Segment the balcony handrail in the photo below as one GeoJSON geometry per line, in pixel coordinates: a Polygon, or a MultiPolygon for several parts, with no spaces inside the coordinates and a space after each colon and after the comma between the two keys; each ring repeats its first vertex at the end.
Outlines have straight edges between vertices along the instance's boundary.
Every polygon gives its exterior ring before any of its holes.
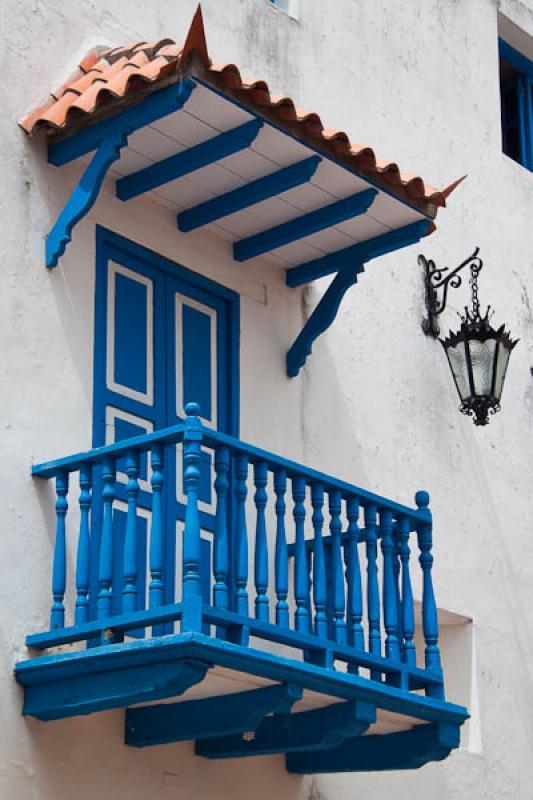
{"type": "MultiPolygon", "coordinates": [[[[246,455],[252,464],[260,462],[267,463],[270,471],[285,469],[288,477],[303,476],[309,484],[322,484],[326,490],[339,490],[343,498],[356,496],[363,507],[372,505],[391,512],[395,518],[402,517],[409,519],[410,529],[414,530],[422,518],[419,509],[415,509],[391,500],[343,480],[333,477],[313,468],[305,466],[285,457],[275,454],[222,432],[215,431],[202,424],[202,445],[214,448],[223,444],[236,453],[246,455]]],[[[62,472],[76,472],[85,464],[100,464],[108,457],[119,458],[131,450],[142,452],[149,451],[154,444],[169,446],[183,441],[185,429],[184,422],[156,431],[78,453],[32,466],[31,473],[33,477],[45,479],[55,478],[62,472]]]]}

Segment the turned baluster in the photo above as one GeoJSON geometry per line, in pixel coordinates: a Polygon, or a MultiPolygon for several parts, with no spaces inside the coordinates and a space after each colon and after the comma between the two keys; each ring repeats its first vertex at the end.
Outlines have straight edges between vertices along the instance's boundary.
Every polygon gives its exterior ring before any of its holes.
{"type": "Polygon", "coordinates": [[[66,586],[66,524],[65,520],[68,508],[67,498],[69,477],[67,472],[62,471],[56,477],[56,501],[55,505],[56,515],[56,532],[53,558],[52,579],[52,594],[53,600],[51,608],[51,620],[50,624],[51,630],[63,628],[65,620],[64,597],[66,586]]]}
{"type": "Polygon", "coordinates": [[[268,475],[268,468],[266,462],[261,461],[254,464],[254,481],[256,489],[254,499],[257,514],[256,529],[254,573],[256,593],[255,606],[255,615],[257,619],[269,622],[269,603],[267,594],[268,584],[268,559],[267,538],[265,516],[265,509],[268,498],[266,490],[268,475]]]}
{"type": "Polygon", "coordinates": [[[115,459],[111,457],[104,457],[102,464],[102,478],[103,486],[102,490],[103,516],[99,554],[98,575],[97,615],[98,619],[107,617],[111,615],[112,588],[113,536],[113,503],[115,496],[115,482],[116,478],[115,459]]]}
{"type": "Polygon", "coordinates": [[[216,510],[214,544],[214,575],[215,581],[213,593],[214,607],[225,609],[229,608],[229,593],[228,589],[229,567],[228,518],[227,498],[229,489],[230,454],[228,447],[218,447],[215,453],[215,470],[216,476],[214,484],[216,495],[216,510]]]}
{"type": "Polygon", "coordinates": [[[235,469],[236,525],[235,548],[236,559],[235,568],[236,596],[236,612],[247,617],[249,612],[247,587],[248,573],[248,549],[246,515],[247,482],[248,470],[248,457],[244,454],[239,454],[235,459],[235,469]]]}
{"type": "Polygon", "coordinates": [[[296,605],[295,620],[295,627],[297,631],[310,632],[310,620],[309,607],[310,603],[309,592],[309,579],[308,564],[305,541],[305,517],[306,513],[304,504],[306,492],[306,482],[304,477],[298,476],[292,478],[292,492],[294,504],[293,511],[295,526],[294,588],[296,605]]]}
{"type": "MultiPolygon", "coordinates": [[[[380,614],[379,593],[377,563],[377,541],[376,518],[377,510],[375,505],[369,503],[365,508],[366,549],[367,563],[367,605],[369,652],[375,655],[381,655],[380,614]]],[[[371,679],[380,680],[382,674],[378,671],[371,671],[371,679]]]]}
{"type": "Polygon", "coordinates": [[[155,608],[163,604],[164,594],[163,572],[164,568],[164,539],[163,526],[162,495],[164,479],[163,466],[163,447],[159,444],[154,442],[151,453],[151,464],[152,512],[149,557],[150,572],[149,601],[150,608],[155,608]]]}
{"type": "Polygon", "coordinates": [[[186,416],[183,443],[184,475],[184,488],[186,496],[186,508],[183,538],[182,574],[183,578],[182,602],[183,606],[181,628],[182,632],[201,630],[202,620],[202,593],[200,567],[201,555],[200,523],[198,506],[199,488],[200,484],[202,425],[199,417],[200,409],[197,403],[188,403],[185,408],[186,416]]]}
{"type": "MultiPolygon", "coordinates": [[[[359,535],[358,519],[359,515],[359,500],[355,497],[349,497],[346,502],[346,511],[348,522],[348,539],[345,551],[347,566],[347,621],[348,643],[357,650],[364,651],[364,632],[362,624],[363,604],[360,567],[358,547],[359,535]]],[[[356,667],[351,671],[357,672],[356,667]]]]}
{"type": "Polygon", "coordinates": [[[414,610],[413,598],[409,567],[410,549],[408,544],[410,531],[410,524],[407,518],[403,517],[398,520],[397,526],[398,530],[398,546],[401,563],[401,609],[402,631],[404,640],[402,650],[402,660],[409,665],[416,665],[416,653],[413,641],[415,629],[414,610]]]}
{"type": "Polygon", "coordinates": [[[380,514],[380,523],[382,535],[381,546],[383,561],[383,583],[382,588],[384,625],[386,634],[385,647],[385,654],[387,658],[400,660],[400,650],[398,636],[398,620],[397,597],[395,588],[393,558],[394,558],[393,521],[392,512],[383,509],[380,514]]]}
{"type": "Polygon", "coordinates": [[[323,535],[324,516],[322,511],[324,502],[324,488],[322,484],[313,484],[311,490],[311,499],[313,510],[312,520],[314,531],[313,554],[313,596],[315,613],[314,624],[315,634],[323,639],[328,639],[328,624],[326,611],[327,597],[327,587],[323,535]]]}
{"type": "Polygon", "coordinates": [[[342,507],[342,497],[340,490],[329,490],[330,529],[331,537],[331,576],[333,608],[333,626],[335,642],[345,643],[346,631],[344,617],[345,606],[344,583],[341,549],[341,536],[342,524],[340,518],[342,507]]]}
{"type": "Polygon", "coordinates": [[[90,513],[92,498],[91,494],[92,478],[92,468],[90,464],[82,464],[80,468],[79,477],[80,493],[79,497],[80,517],[80,525],[77,554],[76,575],[76,585],[77,595],[75,611],[75,624],[82,624],[88,621],[88,596],[90,580],[90,513]]]}
{"type": "Polygon", "coordinates": [[[124,551],[123,572],[124,580],[122,609],[125,614],[137,610],[137,565],[138,561],[137,534],[137,503],[139,491],[138,475],[139,471],[139,452],[134,450],[128,450],[126,458],[126,466],[125,470],[128,477],[126,489],[128,507],[124,543],[124,551]]]}
{"type": "Polygon", "coordinates": [[[286,508],[285,497],[287,485],[287,474],[285,469],[278,469],[274,476],[274,489],[276,496],[276,502],[275,506],[276,518],[275,576],[276,592],[277,599],[276,608],[276,624],[285,627],[289,627],[289,607],[287,602],[288,592],[288,551],[286,538],[285,521],[286,508]]]}
{"type": "MultiPolygon", "coordinates": [[[[429,503],[429,494],[424,491],[418,491],[415,497],[415,501],[418,507],[420,520],[417,527],[418,543],[420,551],[419,560],[423,573],[422,613],[423,631],[426,645],[425,650],[425,664],[427,669],[431,669],[440,675],[441,671],[440,651],[438,645],[438,619],[432,579],[432,571],[433,557],[431,552],[432,546],[432,519],[431,512],[428,507],[429,503]]],[[[427,692],[433,696],[443,696],[443,686],[431,687],[427,692]]]]}

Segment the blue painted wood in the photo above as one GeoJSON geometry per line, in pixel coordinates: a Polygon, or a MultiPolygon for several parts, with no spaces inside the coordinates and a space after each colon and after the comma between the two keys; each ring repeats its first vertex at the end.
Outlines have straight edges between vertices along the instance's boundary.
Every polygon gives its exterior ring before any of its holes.
{"type": "Polygon", "coordinates": [[[364,270],[361,265],[347,268],[338,273],[305,324],[302,330],[288,351],[286,360],[287,366],[287,375],[294,378],[304,365],[308,356],[311,352],[314,341],[332,325],[346,291],[357,282],[358,274],[364,270]]]}
{"type": "Polygon", "coordinates": [[[201,699],[129,709],[126,712],[125,727],[125,744],[138,747],[233,734],[240,734],[255,730],[267,714],[288,712],[293,704],[302,698],[302,691],[299,686],[288,684],[281,684],[244,692],[201,699]]]}
{"type": "Polygon", "coordinates": [[[506,62],[518,72],[528,76],[529,78],[533,80],[533,62],[502,39],[500,38],[498,42],[500,58],[506,62]]]}
{"type": "Polygon", "coordinates": [[[56,515],[56,529],[52,573],[52,596],[53,600],[51,609],[50,626],[52,630],[63,628],[65,616],[64,599],[66,584],[66,516],[68,508],[68,472],[60,472],[56,478],[56,501],[55,505],[56,515]]]}
{"type": "Polygon", "coordinates": [[[128,501],[128,506],[124,548],[124,555],[123,574],[124,578],[122,607],[123,613],[134,612],[137,608],[137,563],[138,559],[137,544],[137,500],[139,492],[139,484],[138,479],[140,458],[137,450],[131,449],[127,452],[126,472],[128,476],[128,481],[126,489],[128,501]]]}
{"type": "Polygon", "coordinates": [[[324,488],[322,484],[316,483],[311,486],[311,501],[313,509],[312,522],[314,531],[313,548],[313,597],[315,613],[314,620],[314,633],[321,638],[327,639],[328,633],[328,622],[326,614],[327,592],[326,573],[323,536],[324,517],[323,513],[324,495],[324,488]]]}
{"type": "Polygon", "coordinates": [[[358,519],[359,513],[359,502],[357,497],[351,496],[346,499],[346,514],[348,521],[348,538],[345,548],[345,554],[347,565],[347,575],[346,579],[347,589],[347,638],[348,644],[358,650],[364,650],[364,632],[362,624],[363,608],[363,601],[358,547],[359,535],[358,519]]]}
{"type": "Polygon", "coordinates": [[[94,204],[98,196],[104,179],[110,166],[120,157],[120,150],[127,145],[127,136],[121,132],[111,135],[101,143],[91,162],[86,169],[47,237],[46,244],[46,267],[51,268],[56,266],[67,245],[71,241],[73,228],[88,212],[94,204]]]}
{"type": "Polygon", "coordinates": [[[320,751],[324,748],[336,747],[348,737],[360,737],[376,719],[376,708],[366,702],[354,701],[335,703],[325,707],[304,712],[279,714],[267,717],[261,722],[254,736],[245,738],[238,735],[226,735],[198,741],[195,750],[197,754],[210,759],[221,759],[282,753],[320,751]]]}
{"type": "MultiPolygon", "coordinates": [[[[151,578],[149,588],[149,604],[151,609],[162,606],[164,598],[164,542],[163,519],[163,507],[162,494],[164,482],[164,451],[160,444],[156,442],[152,445],[151,458],[152,473],[151,477],[152,499],[152,510],[149,555],[150,574],[151,578]]],[[[153,630],[154,635],[157,635],[157,631],[153,630]]]]}
{"type": "Polygon", "coordinates": [[[199,309],[184,305],[182,311],[182,352],[183,374],[183,395],[186,402],[195,402],[201,407],[203,419],[213,420],[212,398],[212,360],[214,355],[211,351],[212,330],[211,332],[212,321],[211,317],[199,309]]]}
{"type": "Polygon", "coordinates": [[[80,494],[79,498],[80,516],[80,524],[77,553],[76,572],[76,584],[77,596],[75,610],[75,625],[84,624],[88,619],[88,597],[90,577],[90,521],[92,477],[92,469],[90,465],[81,465],[79,474],[80,494]]]}
{"type": "Polygon", "coordinates": [[[247,587],[248,575],[248,549],[246,515],[247,482],[248,472],[248,459],[246,455],[240,454],[234,458],[235,477],[236,521],[235,546],[235,576],[236,588],[235,607],[238,614],[247,617],[249,612],[247,587]]]}
{"type": "Polygon", "coordinates": [[[287,770],[292,773],[301,774],[353,772],[368,772],[410,769],[417,769],[430,762],[439,761],[447,757],[451,750],[459,746],[460,738],[459,726],[452,724],[439,724],[435,725],[422,725],[400,733],[368,736],[347,739],[339,747],[317,752],[288,755],[286,761],[287,770]]]}
{"type": "Polygon", "coordinates": [[[189,98],[196,85],[188,79],[160,91],[152,93],[141,102],[97,123],[82,129],[71,136],[49,145],[48,162],[55,166],[60,166],[69,162],[98,148],[103,141],[116,134],[131,133],[161,118],[182,108],[189,98]]]}
{"type": "Polygon", "coordinates": [[[249,183],[232,191],[225,193],[178,214],[177,221],[179,230],[186,232],[193,230],[245,209],[265,200],[281,194],[310,180],[322,159],[316,155],[290,166],[285,167],[249,183]]]}
{"type": "Polygon", "coordinates": [[[306,511],[305,507],[306,485],[305,477],[295,476],[292,480],[292,493],[294,504],[293,513],[295,528],[294,588],[294,592],[296,608],[295,613],[295,630],[308,633],[310,629],[310,621],[309,608],[310,604],[307,554],[305,544],[305,521],[306,511]]]}
{"type": "MultiPolygon", "coordinates": [[[[379,593],[377,559],[377,539],[376,520],[377,508],[373,505],[367,505],[365,510],[367,572],[367,607],[368,629],[368,641],[369,651],[373,654],[381,656],[380,614],[379,593]]],[[[373,671],[370,676],[374,680],[381,680],[380,672],[373,671]]]]}
{"type": "Polygon", "coordinates": [[[211,139],[162,160],[118,180],[116,186],[116,193],[118,198],[124,201],[130,199],[167,183],[173,181],[215,162],[248,148],[257,136],[263,124],[260,119],[254,119],[232,130],[219,134],[211,139]]]}
{"type": "Polygon", "coordinates": [[[182,577],[182,595],[183,613],[181,631],[201,630],[202,593],[200,561],[201,556],[200,527],[198,509],[198,494],[199,490],[202,434],[202,426],[199,417],[201,408],[195,403],[188,403],[185,409],[187,415],[183,442],[184,464],[184,486],[187,499],[187,504],[183,536],[182,577]]]}
{"type": "Polygon", "coordinates": [[[285,523],[286,506],[285,497],[287,485],[287,471],[282,468],[274,471],[274,489],[276,496],[275,510],[276,514],[275,574],[275,587],[277,600],[276,605],[276,624],[285,628],[289,628],[289,608],[287,600],[288,594],[288,554],[285,523]]]}
{"type": "MultiPolygon", "coordinates": [[[[216,607],[225,609],[229,608],[229,548],[228,525],[228,503],[230,456],[229,448],[223,446],[216,449],[215,454],[215,470],[216,474],[215,489],[217,499],[214,548],[214,577],[213,602],[216,607]]],[[[225,631],[219,630],[218,635],[223,636],[225,631]]]]}
{"type": "Polygon", "coordinates": [[[377,191],[373,189],[367,189],[361,192],[305,214],[299,217],[234,243],[233,248],[234,259],[240,263],[330,227],[334,225],[365,213],[371,205],[377,195],[377,191]]]}
{"type": "Polygon", "coordinates": [[[431,224],[426,220],[422,220],[350,246],[297,266],[288,269],[286,273],[286,282],[289,287],[297,287],[356,264],[364,264],[372,259],[415,243],[428,234],[431,224]]]}
{"type": "Polygon", "coordinates": [[[403,653],[403,637],[402,614],[400,582],[400,577],[401,565],[399,549],[400,545],[399,536],[400,520],[397,520],[393,525],[393,551],[392,555],[393,563],[393,571],[394,593],[396,609],[398,643],[400,648],[400,653],[403,653]]]}
{"type": "Polygon", "coordinates": [[[115,459],[107,455],[102,462],[102,487],[103,516],[98,567],[97,618],[109,617],[111,613],[112,594],[111,590],[113,573],[112,569],[113,547],[113,504],[115,496],[115,482],[116,478],[115,467],[115,459]]]}
{"type": "MultiPolygon", "coordinates": [[[[432,516],[429,507],[429,494],[424,491],[418,491],[415,496],[415,501],[418,507],[421,520],[417,531],[420,554],[419,559],[423,574],[422,615],[424,637],[426,645],[425,652],[425,662],[426,668],[441,673],[440,651],[438,645],[438,625],[437,610],[432,579],[432,571],[433,557],[431,552],[432,546],[432,516]]],[[[443,686],[429,689],[431,696],[444,697],[443,686]]]]}
{"type": "Polygon", "coordinates": [[[400,647],[398,637],[398,613],[393,564],[394,546],[393,535],[393,523],[392,514],[388,511],[380,512],[381,546],[383,561],[383,577],[382,584],[384,625],[386,634],[385,645],[385,651],[386,657],[398,660],[400,659],[400,647]]]}
{"type": "Polygon", "coordinates": [[[23,714],[47,721],[60,718],[84,715],[100,711],[127,706],[134,703],[154,701],[180,695],[203,680],[209,665],[199,660],[190,659],[176,663],[167,663],[134,666],[119,670],[106,671],[79,677],[62,676],[62,679],[47,687],[35,686],[25,694],[23,714]]]}
{"type": "Polygon", "coordinates": [[[266,529],[265,510],[268,499],[266,488],[268,477],[268,467],[265,461],[259,461],[254,464],[254,480],[256,489],[254,499],[256,510],[256,527],[254,573],[256,593],[255,604],[255,615],[257,619],[269,621],[268,581],[269,577],[267,533],[266,529]]]}
{"type": "Polygon", "coordinates": [[[398,532],[399,552],[401,563],[401,614],[403,641],[402,650],[402,660],[409,665],[416,665],[416,651],[413,641],[415,630],[414,607],[409,564],[410,552],[409,543],[409,522],[402,516],[398,521],[398,532]]]}
{"type": "Polygon", "coordinates": [[[333,619],[333,633],[336,642],[342,643],[346,642],[346,629],[344,617],[345,606],[344,580],[341,549],[341,536],[342,524],[340,518],[342,507],[342,495],[337,489],[329,492],[330,533],[332,538],[331,543],[331,576],[333,619]]]}

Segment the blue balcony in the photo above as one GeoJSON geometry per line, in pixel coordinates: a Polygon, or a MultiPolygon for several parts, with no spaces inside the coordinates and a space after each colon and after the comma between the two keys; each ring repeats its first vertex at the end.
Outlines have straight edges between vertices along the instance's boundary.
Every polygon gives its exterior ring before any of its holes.
{"type": "Polygon", "coordinates": [[[288,771],[299,773],[408,769],[445,758],[459,743],[459,730],[468,715],[466,709],[445,700],[432,572],[432,522],[427,492],[417,492],[415,509],[407,507],[202,426],[193,403],[183,424],[37,466],[32,471],[37,480],[55,480],[56,539],[53,557],[50,629],[26,637],[32,657],[16,665],[16,678],[24,688],[24,714],[46,721],[125,707],[125,744],[137,747],[194,739],[197,756],[214,759],[284,753],[288,771]],[[416,653],[412,571],[420,569],[424,653],[416,653]],[[165,462],[177,457],[183,475],[176,493],[165,482],[165,462]],[[75,499],[68,491],[75,473],[79,480],[75,499]]]}

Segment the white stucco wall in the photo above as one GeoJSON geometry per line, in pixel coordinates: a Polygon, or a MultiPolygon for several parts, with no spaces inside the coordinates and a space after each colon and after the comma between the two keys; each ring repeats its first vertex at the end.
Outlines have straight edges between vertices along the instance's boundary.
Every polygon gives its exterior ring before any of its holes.
{"type": "MultiPolygon", "coordinates": [[[[422,335],[423,293],[415,247],[372,263],[344,302],[335,325],[316,345],[305,374],[291,382],[284,375],[284,354],[301,325],[304,302],[315,303],[326,283],[303,293],[285,289],[282,275],[269,267],[252,273],[223,255],[216,240],[178,235],[170,211],[141,199],[125,206],[114,199],[108,184],[88,218],[79,226],[60,266],[50,274],[43,266],[44,237],[80,171],[76,165],[59,170],[46,166],[42,143],[30,143],[14,122],[58,85],[90,46],[185,34],[196,4],[194,0],[143,2],[139,0],[4,0],[0,11],[2,95],[0,122],[0,238],[3,256],[0,302],[1,533],[0,538],[0,799],[176,798],[353,800],[362,797],[507,799],[527,800],[533,793],[533,627],[529,613],[533,598],[532,480],[533,386],[533,315],[531,309],[533,176],[501,154],[497,51],[498,9],[533,37],[533,4],[507,0],[413,0],[407,4],[389,0],[301,0],[298,22],[270,8],[267,0],[203,0],[211,56],[240,64],[243,74],[266,78],[275,92],[292,95],[301,106],[318,110],[323,119],[439,186],[467,172],[469,177],[439,216],[437,233],[423,243],[423,253],[452,266],[479,244],[486,263],[480,283],[481,301],[495,304],[497,318],[522,340],[512,355],[501,412],[482,430],[457,412],[457,399],[440,345],[422,335]],[[14,662],[26,656],[24,634],[45,628],[49,598],[49,568],[53,534],[48,491],[35,488],[29,475],[30,463],[78,450],[90,443],[94,261],[94,226],[98,222],[241,292],[241,428],[243,437],[406,503],[418,487],[430,490],[435,521],[435,582],[440,606],[474,619],[476,687],[479,709],[474,745],[418,772],[299,779],[286,773],[281,757],[218,763],[195,758],[189,744],[130,751],[122,743],[122,711],[48,724],[21,719],[21,692],[11,677],[14,662]]],[[[465,655],[465,671],[471,670],[471,652],[465,655]]],[[[452,298],[459,308],[466,297],[452,298]]]]}

